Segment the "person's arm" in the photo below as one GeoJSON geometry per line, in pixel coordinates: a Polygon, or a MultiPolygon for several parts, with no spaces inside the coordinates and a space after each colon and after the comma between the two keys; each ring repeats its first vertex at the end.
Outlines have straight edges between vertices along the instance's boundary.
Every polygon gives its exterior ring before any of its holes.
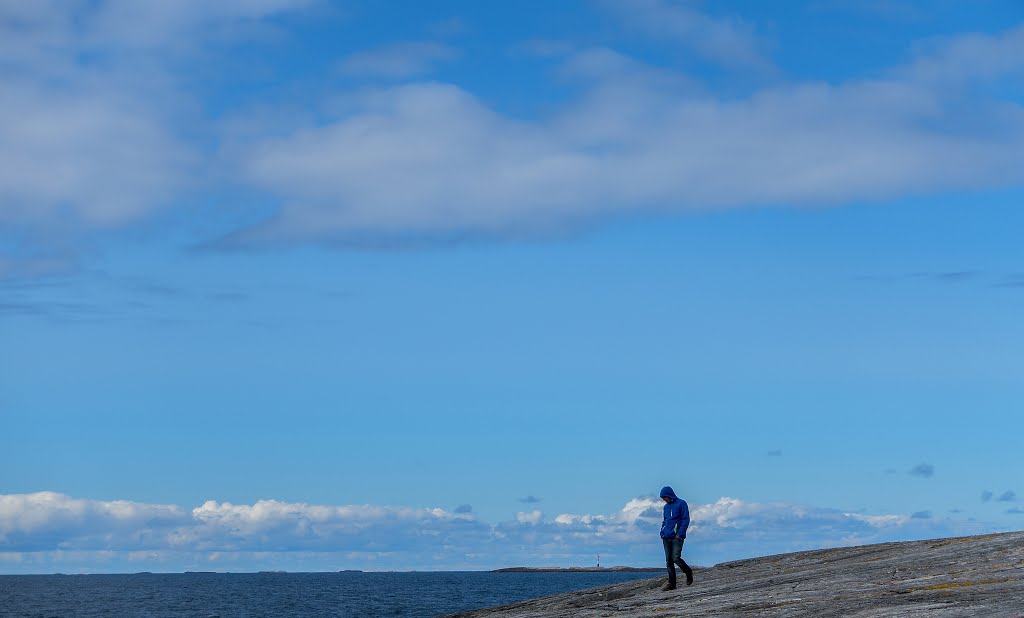
{"type": "Polygon", "coordinates": [[[679,537],[685,537],[686,531],[688,527],[690,520],[689,512],[687,503],[683,500],[681,500],[682,503],[681,508],[680,521],[676,535],[679,537]]]}

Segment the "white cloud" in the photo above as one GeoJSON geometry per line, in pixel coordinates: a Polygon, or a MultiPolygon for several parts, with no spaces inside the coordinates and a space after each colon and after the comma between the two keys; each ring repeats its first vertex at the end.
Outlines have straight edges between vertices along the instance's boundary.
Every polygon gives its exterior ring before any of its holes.
{"type": "Polygon", "coordinates": [[[122,500],[114,501],[101,501],[76,499],[54,492],[40,492],[31,494],[0,495],[0,551],[8,548],[18,550],[63,549],[67,548],[103,550],[120,549],[134,549],[166,546],[160,531],[187,524],[189,520],[185,510],[173,505],[146,504],[122,500]]]}
{"type": "Polygon", "coordinates": [[[937,84],[952,84],[981,81],[1024,72],[1024,25],[1019,25],[996,36],[974,33],[933,39],[919,43],[916,59],[901,72],[905,75],[919,81],[937,84]]]}
{"type": "Polygon", "coordinates": [[[329,506],[289,503],[272,500],[261,500],[252,505],[239,505],[209,501],[192,510],[193,526],[175,532],[173,544],[180,546],[226,551],[243,549],[284,551],[301,549],[361,551],[394,551],[425,536],[440,543],[450,541],[458,543],[470,542],[482,532],[472,514],[459,514],[436,508],[420,509],[363,505],[349,506],[329,506]],[[462,533],[462,538],[450,538],[454,533],[462,533]]]}
{"type": "Polygon", "coordinates": [[[772,64],[762,50],[763,46],[756,35],[753,25],[738,17],[715,17],[692,8],[683,3],[670,0],[608,0],[603,3],[606,8],[623,19],[624,23],[648,35],[653,35],[670,41],[678,47],[691,49],[706,60],[730,66],[764,71],[772,69],[772,64]]]}
{"type": "Polygon", "coordinates": [[[83,85],[73,90],[43,88],[21,80],[9,80],[0,92],[0,208],[0,219],[34,223],[51,221],[72,213],[81,222],[92,225],[109,225],[134,219],[168,203],[185,184],[185,177],[197,161],[196,154],[166,128],[162,118],[141,106],[134,95],[112,89],[83,85]]]}
{"type": "Polygon", "coordinates": [[[313,6],[318,0],[224,0],[213,3],[200,0],[39,0],[30,3],[17,0],[0,0],[0,30],[4,35],[0,47],[0,57],[27,59],[33,56],[37,58],[47,52],[102,52],[114,49],[139,51],[144,50],[166,52],[168,46],[180,49],[193,45],[201,38],[226,36],[226,30],[282,13],[313,6]]]}
{"type": "MultiPolygon", "coordinates": [[[[17,571],[60,570],[70,565],[80,570],[152,569],[219,568],[349,568],[412,569],[489,568],[519,564],[587,565],[595,552],[618,564],[657,565],[661,562],[658,534],[663,503],[654,497],[635,498],[610,515],[563,513],[547,523],[540,510],[517,513],[512,520],[489,525],[470,514],[439,509],[365,505],[332,506],[264,500],[248,505],[209,501],[189,511],[177,506],[121,501],[84,500],[49,491],[32,494],[0,495],[0,570],[17,571]]],[[[691,525],[686,551],[699,565],[748,556],[824,547],[991,531],[981,524],[935,518],[923,519],[901,514],[864,514],[781,503],[752,503],[724,497],[711,504],[691,505],[691,525]]]]}
{"type": "MultiPolygon", "coordinates": [[[[934,41],[916,51],[911,61],[876,79],[772,84],[744,96],[718,97],[688,75],[646,65],[608,48],[583,49],[567,55],[559,75],[582,82],[583,94],[544,117],[527,120],[511,116],[458,85],[424,81],[375,90],[326,92],[316,110],[326,109],[325,120],[288,119],[267,109],[219,135],[175,70],[181,57],[198,58],[216,42],[253,34],[273,16],[317,4],[306,0],[235,0],[224,2],[134,0],[0,2],[0,222],[72,229],[128,225],[180,200],[190,189],[209,181],[209,166],[237,174],[231,181],[269,193],[281,205],[276,217],[230,236],[225,242],[244,245],[320,243],[388,244],[472,235],[523,234],[618,212],[726,208],[751,205],[823,205],[1016,184],[1024,181],[1024,110],[997,89],[976,86],[1021,72],[1024,26],[996,35],[970,34],[934,41]],[[205,149],[219,138],[222,158],[213,166],[205,149]]],[[[755,67],[766,62],[752,27],[738,19],[709,16],[683,4],[657,0],[608,3],[634,27],[677,40],[705,57],[731,67],[755,67]]],[[[456,55],[456,51],[439,43],[411,42],[366,51],[343,60],[342,69],[364,75],[415,76],[456,55]]]]}
{"type": "Polygon", "coordinates": [[[255,144],[243,164],[244,173],[253,183],[281,194],[287,203],[269,234],[300,239],[332,232],[445,232],[462,229],[484,230],[516,225],[524,220],[554,218],[577,206],[586,197],[578,193],[593,174],[593,163],[585,154],[561,150],[551,136],[540,127],[513,121],[490,110],[470,94],[452,85],[418,84],[391,89],[366,96],[364,111],[328,126],[309,129],[283,139],[255,144]]]}
{"type": "MultiPolygon", "coordinates": [[[[284,204],[277,218],[229,239],[240,244],[322,242],[354,243],[473,233],[514,233],[562,224],[615,211],[723,208],[750,205],[822,205],[1015,184],[1024,181],[1024,169],[1015,163],[1024,157],[1024,109],[1015,103],[989,98],[970,89],[950,89],[913,76],[925,74],[920,57],[897,76],[832,84],[813,82],[767,86],[742,99],[722,99],[701,91],[682,75],[649,67],[609,50],[585,50],[568,58],[565,70],[590,80],[586,94],[551,117],[533,121],[518,120],[493,109],[471,93],[451,84],[419,83],[366,92],[334,120],[280,137],[255,141],[241,153],[241,172],[250,182],[279,196],[284,204]]],[[[931,55],[932,61],[959,64],[956,39],[931,55]]],[[[978,77],[993,77],[989,69],[979,69],[978,77]]],[[[1013,39],[1014,32],[989,39],[1013,39]]]]}
{"type": "Polygon", "coordinates": [[[445,44],[421,41],[412,41],[394,44],[350,55],[341,62],[340,68],[343,73],[359,76],[393,78],[407,78],[426,74],[431,72],[436,64],[457,59],[458,51],[445,44]]]}
{"type": "Polygon", "coordinates": [[[200,0],[105,0],[91,16],[96,35],[123,45],[151,48],[174,42],[183,34],[194,34],[197,29],[213,27],[218,28],[235,25],[241,22],[263,19],[278,14],[305,8],[314,4],[317,0],[223,0],[213,3],[200,0]]]}
{"type": "Polygon", "coordinates": [[[873,528],[879,529],[887,527],[898,526],[907,523],[908,517],[904,515],[866,515],[854,513],[844,513],[844,515],[853,519],[864,522],[873,528]]]}
{"type": "Polygon", "coordinates": [[[540,510],[535,510],[528,512],[517,512],[514,519],[519,523],[524,524],[535,525],[541,522],[543,515],[540,510]]]}
{"type": "Polygon", "coordinates": [[[230,35],[230,31],[280,12],[311,4],[306,0],[231,0],[223,2],[144,0],[59,1],[24,2],[0,0],[0,187],[0,222],[72,228],[120,225],[134,221],[174,202],[199,174],[204,155],[183,135],[181,113],[195,101],[174,79],[170,61],[178,53],[194,53],[208,43],[230,35]]]}

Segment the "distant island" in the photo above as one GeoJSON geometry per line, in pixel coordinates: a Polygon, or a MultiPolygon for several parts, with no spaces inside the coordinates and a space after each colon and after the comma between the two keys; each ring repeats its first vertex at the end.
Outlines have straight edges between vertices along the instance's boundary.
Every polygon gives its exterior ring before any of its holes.
{"type": "Polygon", "coordinates": [[[554,567],[528,567],[520,566],[518,567],[512,567],[496,569],[491,571],[493,573],[511,573],[534,572],[550,573],[553,572],[659,572],[664,572],[666,567],[632,567],[624,566],[602,567],[570,567],[566,568],[554,567]]]}

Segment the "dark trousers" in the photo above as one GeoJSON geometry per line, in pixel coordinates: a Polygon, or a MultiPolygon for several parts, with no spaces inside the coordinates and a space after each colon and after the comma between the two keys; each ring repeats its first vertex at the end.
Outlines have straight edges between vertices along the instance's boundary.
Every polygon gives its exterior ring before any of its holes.
{"type": "Polygon", "coordinates": [[[692,571],[685,561],[682,560],[681,555],[684,539],[671,538],[669,539],[663,539],[663,542],[669,578],[669,584],[674,586],[676,583],[676,573],[675,566],[677,565],[682,569],[684,573],[691,573],[692,571]]]}

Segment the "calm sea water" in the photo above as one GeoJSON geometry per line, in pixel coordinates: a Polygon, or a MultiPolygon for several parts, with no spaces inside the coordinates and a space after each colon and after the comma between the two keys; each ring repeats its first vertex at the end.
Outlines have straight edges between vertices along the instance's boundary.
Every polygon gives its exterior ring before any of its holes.
{"type": "Polygon", "coordinates": [[[651,577],[657,573],[532,573],[440,572],[410,573],[347,573],[169,574],[101,575],[52,575],[0,576],[0,617],[184,616],[201,618],[325,616],[344,617],[426,617],[513,602],[544,595],[651,577]]]}

